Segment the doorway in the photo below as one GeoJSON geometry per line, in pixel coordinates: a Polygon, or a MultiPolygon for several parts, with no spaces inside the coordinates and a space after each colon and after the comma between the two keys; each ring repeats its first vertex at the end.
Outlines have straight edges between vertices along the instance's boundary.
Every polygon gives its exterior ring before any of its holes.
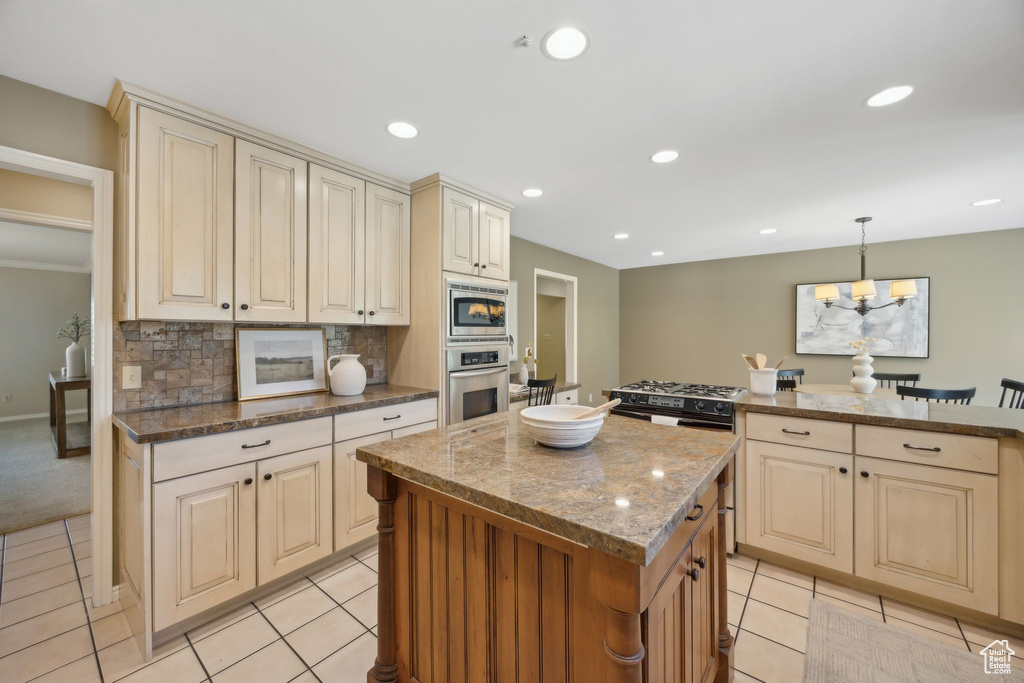
{"type": "Polygon", "coordinates": [[[557,375],[559,383],[577,383],[577,277],[569,275],[540,269],[534,269],[534,337],[537,367],[536,376],[543,380],[557,375]]]}

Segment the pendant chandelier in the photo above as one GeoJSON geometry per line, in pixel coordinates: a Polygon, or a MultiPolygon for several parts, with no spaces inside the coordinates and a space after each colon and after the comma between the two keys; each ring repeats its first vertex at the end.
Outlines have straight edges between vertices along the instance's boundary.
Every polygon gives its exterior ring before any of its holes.
{"type": "Polygon", "coordinates": [[[861,279],[852,283],[851,299],[857,304],[853,307],[840,306],[836,304],[840,297],[838,286],[834,284],[815,285],[815,300],[824,303],[826,308],[836,307],[845,310],[854,310],[862,316],[866,315],[869,311],[884,308],[893,305],[901,306],[908,300],[917,296],[916,282],[912,280],[897,280],[890,283],[889,297],[894,300],[889,303],[879,306],[871,306],[868,302],[877,296],[874,280],[866,278],[866,238],[865,225],[873,219],[869,217],[861,217],[854,220],[861,225],[862,237],[862,242],[859,250],[861,267],[861,279]]]}

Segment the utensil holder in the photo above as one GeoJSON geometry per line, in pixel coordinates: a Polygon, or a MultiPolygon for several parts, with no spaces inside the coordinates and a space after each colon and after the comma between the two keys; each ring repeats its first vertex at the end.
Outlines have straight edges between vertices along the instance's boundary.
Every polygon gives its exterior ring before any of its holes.
{"type": "Polygon", "coordinates": [[[777,369],[762,369],[758,370],[750,369],[750,390],[752,394],[764,396],[772,396],[776,393],[777,369]]]}

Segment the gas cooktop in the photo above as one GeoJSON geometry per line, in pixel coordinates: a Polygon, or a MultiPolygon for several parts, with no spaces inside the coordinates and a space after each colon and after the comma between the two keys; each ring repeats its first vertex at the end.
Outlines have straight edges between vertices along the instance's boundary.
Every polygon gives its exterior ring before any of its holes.
{"type": "Polygon", "coordinates": [[[746,388],[739,387],[647,380],[642,380],[637,382],[624,385],[613,390],[617,392],[667,395],[696,398],[713,399],[720,401],[734,401],[746,393],[746,388]]]}

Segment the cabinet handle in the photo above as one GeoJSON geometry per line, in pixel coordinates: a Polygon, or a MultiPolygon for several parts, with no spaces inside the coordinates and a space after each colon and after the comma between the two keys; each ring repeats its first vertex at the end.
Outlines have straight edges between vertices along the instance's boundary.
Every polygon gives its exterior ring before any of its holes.
{"type": "Polygon", "coordinates": [[[482,269],[486,269],[487,265],[485,264],[484,264],[480,266],[482,269]]]}
{"type": "Polygon", "coordinates": [[[388,421],[398,419],[402,417],[401,414],[391,417],[387,417],[383,418],[384,421],[388,421]]]}
{"type": "Polygon", "coordinates": [[[272,441],[268,438],[265,442],[258,444],[248,445],[250,444],[244,444],[240,447],[243,449],[247,449],[265,446],[269,445],[272,441]]]}
{"type": "Polygon", "coordinates": [[[250,485],[253,483],[253,479],[251,477],[247,477],[244,481],[245,486],[246,485],[250,485]]]}
{"type": "Polygon", "coordinates": [[[866,471],[861,471],[861,473],[860,473],[863,478],[867,478],[869,477],[869,473],[866,471]]]}
{"type": "Polygon", "coordinates": [[[230,308],[230,304],[225,302],[221,304],[222,309],[226,309],[225,310],[230,308]]]}
{"type": "Polygon", "coordinates": [[[364,313],[365,312],[361,309],[359,310],[358,311],[358,315],[362,316],[364,313]]]}
{"type": "Polygon", "coordinates": [[[781,428],[783,433],[797,435],[807,436],[811,435],[809,431],[792,431],[785,428],[781,428]]]}
{"type": "Polygon", "coordinates": [[[932,452],[937,453],[942,450],[938,447],[923,447],[913,446],[905,442],[903,445],[904,448],[914,450],[932,452]]]}
{"type": "Polygon", "coordinates": [[[697,504],[694,509],[698,512],[694,515],[690,515],[686,516],[686,520],[691,521],[695,521],[699,519],[703,515],[704,509],[702,505],[697,504]]]}
{"type": "Polygon", "coordinates": [[[706,568],[706,557],[702,556],[696,561],[696,562],[699,568],[702,569],[706,568]]]}
{"type": "Polygon", "coordinates": [[[699,581],[700,570],[697,568],[692,568],[686,572],[686,575],[690,576],[695,583],[699,581]]]}
{"type": "Polygon", "coordinates": [[[473,264],[474,267],[479,267],[480,265],[480,263],[478,262],[473,264]]]}
{"type": "Polygon", "coordinates": [[[840,466],[839,471],[842,474],[846,474],[848,471],[849,470],[845,467],[841,467],[840,466]]]}
{"type": "Polygon", "coordinates": [[[249,306],[247,304],[243,304],[239,307],[243,310],[248,310],[249,306]]]}
{"type": "Polygon", "coordinates": [[[372,310],[368,312],[370,316],[374,316],[375,315],[375,311],[372,310]]]}
{"type": "Polygon", "coordinates": [[[264,478],[265,481],[269,481],[271,480],[273,476],[272,473],[266,473],[263,478],[264,478]]]}

